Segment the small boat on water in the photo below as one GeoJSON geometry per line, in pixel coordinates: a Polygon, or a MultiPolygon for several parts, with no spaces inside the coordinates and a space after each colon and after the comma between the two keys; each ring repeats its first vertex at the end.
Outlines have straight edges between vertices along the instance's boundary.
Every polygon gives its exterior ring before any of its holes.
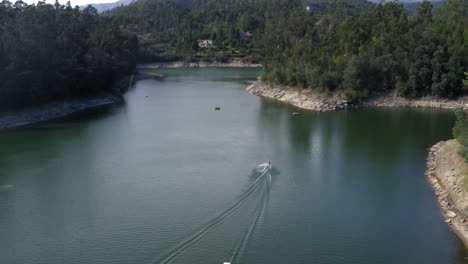
{"type": "Polygon", "coordinates": [[[261,173],[265,173],[267,171],[271,170],[272,164],[270,160],[268,163],[263,163],[257,166],[256,169],[257,171],[261,173]]]}

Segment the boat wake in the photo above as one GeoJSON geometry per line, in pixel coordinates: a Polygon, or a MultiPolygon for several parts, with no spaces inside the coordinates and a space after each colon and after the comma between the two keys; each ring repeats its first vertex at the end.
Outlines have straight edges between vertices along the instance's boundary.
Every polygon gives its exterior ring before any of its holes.
{"type": "Polygon", "coordinates": [[[169,252],[161,259],[155,263],[167,264],[172,263],[186,263],[193,260],[187,253],[196,250],[197,246],[202,247],[201,243],[209,237],[214,236],[213,240],[219,239],[219,236],[226,235],[233,238],[232,245],[227,251],[224,251],[222,262],[227,261],[231,263],[242,258],[242,253],[246,247],[255,229],[263,215],[268,203],[271,183],[271,163],[264,163],[257,166],[255,170],[256,177],[252,184],[241,194],[235,202],[208,222],[185,240],[169,252]],[[229,224],[223,226],[227,219],[236,218],[248,217],[239,221],[244,223],[240,230],[236,227],[233,231],[229,224]]]}
{"type": "Polygon", "coordinates": [[[260,219],[263,215],[269,200],[269,196],[271,184],[271,174],[269,173],[271,168],[271,164],[268,164],[268,167],[264,168],[263,171],[266,177],[264,181],[265,181],[264,189],[263,193],[262,202],[258,206],[262,207],[256,212],[258,212],[254,219],[250,225],[242,240],[235,249],[232,254],[230,260],[229,258],[229,263],[234,263],[239,257],[239,253],[243,251],[249,240],[253,231],[257,225],[260,219]]]}

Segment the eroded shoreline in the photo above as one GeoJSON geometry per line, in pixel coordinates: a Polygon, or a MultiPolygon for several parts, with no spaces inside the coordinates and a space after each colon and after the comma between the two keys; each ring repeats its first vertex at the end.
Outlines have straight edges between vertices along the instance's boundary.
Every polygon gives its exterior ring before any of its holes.
{"type": "Polygon", "coordinates": [[[431,97],[426,97],[419,99],[408,99],[393,95],[377,95],[365,101],[357,103],[350,103],[343,94],[335,94],[331,96],[325,95],[321,93],[307,89],[300,90],[296,88],[269,84],[258,80],[246,88],[249,93],[287,103],[303,109],[321,112],[360,107],[408,107],[423,108],[466,109],[468,108],[468,101],[466,97],[460,98],[456,100],[450,100],[431,97]]]}
{"type": "Polygon", "coordinates": [[[133,75],[123,77],[117,80],[116,81],[110,92],[103,93],[97,96],[89,98],[81,98],[67,99],[51,102],[36,106],[28,107],[23,109],[0,112],[0,131],[10,129],[31,125],[44,122],[62,118],[88,110],[100,108],[123,102],[123,94],[126,92],[133,81],[133,75]]]}
{"type": "Polygon", "coordinates": [[[466,248],[468,248],[468,180],[467,176],[468,170],[468,165],[458,153],[458,151],[461,146],[456,140],[440,141],[430,148],[427,160],[427,168],[426,175],[433,188],[446,222],[450,227],[460,238],[464,243],[466,248]]]}
{"type": "Polygon", "coordinates": [[[104,97],[88,99],[78,99],[59,101],[48,103],[40,106],[14,111],[4,112],[0,113],[0,131],[2,130],[11,129],[48,121],[62,118],[87,110],[103,107],[121,102],[121,99],[113,96],[107,96],[109,97],[104,97]]]}

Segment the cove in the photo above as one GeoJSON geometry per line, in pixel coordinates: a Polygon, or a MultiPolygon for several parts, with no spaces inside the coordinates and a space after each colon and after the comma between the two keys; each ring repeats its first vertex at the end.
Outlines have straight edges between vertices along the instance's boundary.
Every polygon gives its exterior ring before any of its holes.
{"type": "Polygon", "coordinates": [[[371,108],[322,113],[302,111],[284,104],[251,95],[244,90],[261,72],[257,69],[201,68],[197,69],[162,69],[157,72],[169,76],[161,80],[140,80],[125,96],[125,103],[99,112],[0,133],[0,187],[0,223],[0,263],[160,263],[198,232],[204,232],[198,242],[184,248],[168,263],[221,263],[229,259],[232,252],[239,248],[235,263],[383,263],[442,263],[457,264],[466,263],[467,250],[445,224],[432,189],[424,176],[427,148],[439,141],[450,139],[454,117],[451,111],[435,109],[399,109],[371,108]],[[243,196],[259,177],[253,170],[258,164],[271,160],[273,164],[270,185],[259,185],[244,200],[243,196]],[[253,223],[254,227],[244,244],[243,240],[253,223]],[[240,206],[224,214],[241,199],[240,206]],[[221,215],[228,215],[219,222],[213,221],[221,215]]]}

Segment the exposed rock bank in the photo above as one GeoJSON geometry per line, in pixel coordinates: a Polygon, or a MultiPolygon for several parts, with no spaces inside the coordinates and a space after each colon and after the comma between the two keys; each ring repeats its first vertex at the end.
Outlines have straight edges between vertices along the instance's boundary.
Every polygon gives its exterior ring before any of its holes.
{"type": "Polygon", "coordinates": [[[188,68],[211,67],[238,67],[240,68],[245,67],[245,68],[252,67],[262,67],[262,65],[257,63],[244,63],[239,60],[238,61],[234,61],[223,63],[225,62],[185,62],[181,61],[173,62],[160,62],[145,64],[141,64],[136,67],[142,69],[147,69],[168,68],[188,68]]]}
{"type": "Polygon", "coordinates": [[[451,228],[463,241],[468,249],[468,165],[458,153],[461,146],[456,140],[441,141],[430,148],[427,163],[428,168],[426,175],[434,189],[442,211],[447,223],[451,228]]]}
{"type": "Polygon", "coordinates": [[[464,97],[454,100],[443,99],[435,97],[425,97],[418,99],[409,99],[398,96],[394,94],[390,94],[392,95],[377,96],[361,103],[360,106],[379,107],[405,107],[428,108],[458,109],[460,108],[467,109],[468,107],[468,98],[464,97]]]}
{"type": "Polygon", "coordinates": [[[350,103],[343,94],[328,95],[307,89],[300,89],[292,87],[287,87],[269,84],[258,80],[245,89],[250,93],[288,103],[300,108],[315,111],[330,111],[354,107],[408,107],[443,108],[451,109],[464,108],[468,108],[468,101],[466,97],[455,100],[449,100],[431,97],[427,97],[419,99],[407,99],[392,94],[380,95],[375,96],[365,101],[356,103],[350,103]]]}
{"type": "Polygon", "coordinates": [[[348,107],[348,103],[344,96],[337,94],[330,96],[308,89],[300,89],[292,87],[287,87],[276,85],[268,84],[258,80],[245,89],[252,94],[269,98],[294,105],[294,106],[305,109],[315,111],[331,111],[340,109],[344,109],[348,107]]]}
{"type": "Polygon", "coordinates": [[[108,97],[89,99],[78,99],[54,102],[45,104],[37,107],[33,107],[21,110],[0,113],[0,130],[15,128],[23,126],[61,118],[86,110],[113,104],[119,101],[118,99],[110,96],[108,97]]]}
{"type": "Polygon", "coordinates": [[[39,106],[29,107],[24,109],[11,111],[0,111],[0,130],[15,128],[65,117],[83,111],[106,106],[122,102],[122,96],[128,89],[133,79],[133,75],[123,77],[117,80],[109,93],[91,98],[80,98],[51,102],[39,106]]]}

